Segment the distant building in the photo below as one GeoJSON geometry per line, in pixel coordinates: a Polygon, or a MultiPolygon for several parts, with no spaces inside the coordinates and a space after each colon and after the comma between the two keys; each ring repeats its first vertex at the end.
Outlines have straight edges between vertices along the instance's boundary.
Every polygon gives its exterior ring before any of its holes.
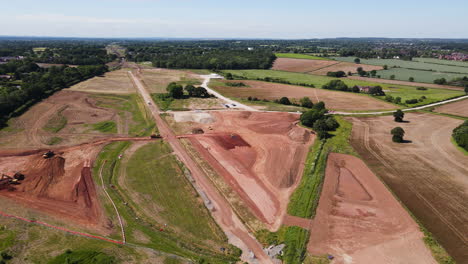
{"type": "Polygon", "coordinates": [[[11,79],[11,76],[9,75],[0,75],[0,79],[11,79]]]}
{"type": "Polygon", "coordinates": [[[0,57],[0,62],[6,63],[7,62],[8,62],[12,60],[20,60],[24,59],[24,56],[7,56],[3,57],[0,57]]]}
{"type": "Polygon", "coordinates": [[[360,92],[368,93],[371,88],[373,88],[373,86],[356,86],[359,88],[360,92]]]}
{"type": "Polygon", "coordinates": [[[250,51],[253,51],[255,49],[252,47],[248,47],[249,52],[250,51]]]}
{"type": "Polygon", "coordinates": [[[468,54],[460,53],[451,53],[453,54],[445,55],[439,55],[439,59],[451,60],[458,61],[468,61],[468,54]]]}

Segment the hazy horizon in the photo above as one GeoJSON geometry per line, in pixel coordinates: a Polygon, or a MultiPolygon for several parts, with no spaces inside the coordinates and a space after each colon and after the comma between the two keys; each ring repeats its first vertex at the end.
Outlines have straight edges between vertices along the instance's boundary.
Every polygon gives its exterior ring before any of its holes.
{"type": "Polygon", "coordinates": [[[428,38],[457,39],[468,38],[468,17],[465,13],[468,8],[468,3],[460,0],[449,0],[442,5],[437,1],[411,1],[395,0],[391,4],[383,5],[367,0],[357,2],[338,0],[331,6],[318,1],[299,0],[287,2],[259,0],[255,1],[240,0],[234,3],[222,3],[212,0],[113,0],[87,0],[69,2],[54,0],[39,1],[25,0],[17,0],[2,7],[3,13],[0,19],[0,35],[5,36],[73,37],[86,38],[171,38],[224,39],[303,39],[326,38],[428,38]]]}

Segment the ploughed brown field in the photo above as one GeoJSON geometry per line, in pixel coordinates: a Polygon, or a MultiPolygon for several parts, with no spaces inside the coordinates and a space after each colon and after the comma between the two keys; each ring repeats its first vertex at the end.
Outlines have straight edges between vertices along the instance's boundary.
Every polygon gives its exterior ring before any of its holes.
{"type": "Polygon", "coordinates": [[[228,97],[247,98],[248,96],[271,100],[278,99],[284,96],[293,99],[299,99],[306,96],[310,98],[315,103],[319,101],[324,101],[328,109],[336,110],[355,111],[373,110],[394,109],[398,108],[394,105],[368,96],[345,92],[341,92],[322,89],[266,82],[246,80],[241,82],[246,84],[246,87],[238,87],[218,86],[213,88],[222,94],[228,97]]]}
{"type": "Polygon", "coordinates": [[[416,223],[362,160],[350,155],[331,153],[328,157],[324,183],[316,215],[311,225],[311,234],[308,246],[309,252],[315,255],[332,254],[335,258],[333,263],[383,263],[387,264],[408,263],[414,263],[427,264],[436,262],[422,240],[423,234],[416,223]]]}
{"type": "Polygon", "coordinates": [[[346,73],[351,72],[356,73],[358,67],[362,67],[364,71],[379,70],[384,69],[380,66],[368,65],[362,64],[358,64],[346,62],[342,62],[330,60],[311,60],[305,59],[283,58],[276,59],[272,68],[273,70],[277,70],[294,72],[307,73],[319,75],[325,75],[329,72],[343,71],[346,73]]]}
{"type": "Polygon", "coordinates": [[[243,201],[258,218],[273,230],[278,228],[285,213],[289,197],[299,181],[303,171],[304,163],[308,149],[315,137],[311,132],[296,125],[298,116],[287,113],[268,113],[231,111],[233,112],[211,112],[214,122],[205,122],[193,124],[205,133],[184,135],[180,137],[189,139],[196,150],[211,166],[239,195],[243,201]]]}
{"type": "Polygon", "coordinates": [[[353,127],[351,143],[357,152],[361,155],[368,165],[389,187],[396,195],[437,239],[455,259],[458,263],[464,263],[468,258],[468,202],[468,176],[468,158],[455,147],[450,140],[453,129],[464,121],[443,116],[421,113],[407,113],[404,118],[408,123],[395,123],[392,116],[353,118],[348,119],[353,122],[353,127]],[[400,125],[406,132],[405,137],[408,143],[395,143],[391,141],[390,129],[400,125]]]}
{"type": "Polygon", "coordinates": [[[442,105],[435,108],[434,111],[437,112],[455,115],[466,117],[468,117],[468,98],[467,100],[463,100],[452,103],[442,105]]]}

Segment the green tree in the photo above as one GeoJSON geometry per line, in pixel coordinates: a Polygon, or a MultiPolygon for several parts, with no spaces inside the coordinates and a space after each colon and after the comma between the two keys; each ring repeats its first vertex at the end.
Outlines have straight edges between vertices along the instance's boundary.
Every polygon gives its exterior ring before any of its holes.
{"type": "Polygon", "coordinates": [[[377,71],[376,70],[372,70],[370,73],[372,77],[375,77],[377,73],[377,71]]]}
{"type": "Polygon", "coordinates": [[[232,80],[233,79],[233,75],[230,73],[226,73],[225,77],[226,77],[227,80],[232,80]]]}
{"type": "Polygon", "coordinates": [[[390,78],[392,80],[393,80],[397,77],[395,75],[391,75],[390,78]]]}
{"type": "Polygon", "coordinates": [[[386,101],[389,102],[393,102],[394,98],[390,95],[386,95],[385,98],[386,101]]]}
{"type": "Polygon", "coordinates": [[[176,99],[179,99],[183,97],[183,89],[182,85],[179,85],[173,82],[169,84],[166,89],[168,93],[169,96],[176,99]]]}
{"type": "Polygon", "coordinates": [[[414,80],[414,77],[409,77],[409,81],[412,82],[414,82],[415,78],[414,80]]]}
{"type": "Polygon", "coordinates": [[[396,104],[400,104],[402,99],[400,98],[402,97],[395,97],[394,102],[396,104]]]}
{"type": "Polygon", "coordinates": [[[464,89],[464,91],[467,95],[468,93],[468,85],[466,85],[464,89]]]}
{"type": "Polygon", "coordinates": [[[312,108],[313,106],[313,104],[309,97],[304,97],[300,99],[300,103],[302,107],[308,108],[312,108]]]}
{"type": "Polygon", "coordinates": [[[394,127],[390,132],[392,135],[392,141],[397,143],[401,143],[404,142],[404,139],[403,139],[405,132],[402,127],[394,127]]]}
{"type": "Polygon", "coordinates": [[[322,101],[317,102],[315,105],[314,103],[313,109],[320,110],[320,111],[325,110],[326,110],[325,105],[326,104],[322,101]]]}
{"type": "Polygon", "coordinates": [[[353,85],[352,92],[357,93],[361,92],[360,91],[359,87],[355,85],[354,87],[353,85]]]}
{"type": "MultiPolygon", "coordinates": [[[[322,119],[324,116],[325,111],[324,110],[312,109],[305,112],[300,116],[300,120],[303,125],[312,128],[315,122],[318,120],[322,119]]],[[[317,104],[314,105],[314,106],[315,107],[317,104]]]]}
{"type": "Polygon", "coordinates": [[[291,105],[291,104],[290,100],[286,97],[282,97],[279,99],[279,103],[285,105],[291,105]]]}
{"type": "Polygon", "coordinates": [[[383,68],[384,70],[388,70],[388,65],[384,65],[383,68]]]}
{"type": "Polygon", "coordinates": [[[334,131],[339,127],[339,123],[337,122],[333,116],[328,116],[330,117],[326,118],[325,122],[327,127],[327,131],[334,131]]]}
{"type": "Polygon", "coordinates": [[[186,85],[185,87],[185,91],[186,90],[189,96],[190,97],[194,96],[195,91],[195,87],[194,86],[189,84],[190,85],[186,85]]]}
{"type": "Polygon", "coordinates": [[[393,112],[394,120],[394,121],[398,122],[402,122],[404,117],[404,112],[402,110],[398,109],[397,111],[393,112]]]}
{"type": "Polygon", "coordinates": [[[354,61],[356,64],[360,64],[361,60],[359,58],[355,58],[354,61]]]}

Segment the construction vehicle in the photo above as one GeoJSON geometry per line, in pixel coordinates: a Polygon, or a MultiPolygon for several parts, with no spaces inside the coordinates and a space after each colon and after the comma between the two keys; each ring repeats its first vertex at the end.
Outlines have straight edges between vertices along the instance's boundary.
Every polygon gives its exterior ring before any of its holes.
{"type": "Polygon", "coordinates": [[[4,189],[13,190],[15,189],[10,185],[17,185],[21,183],[19,182],[25,179],[24,175],[18,172],[16,173],[15,173],[13,177],[9,176],[10,175],[2,174],[2,176],[0,178],[0,190],[4,189]]]}
{"type": "Polygon", "coordinates": [[[49,150],[50,151],[48,151],[44,153],[43,153],[42,157],[45,159],[47,159],[52,157],[56,154],[54,152],[49,150]]]}
{"type": "Polygon", "coordinates": [[[160,134],[156,133],[154,133],[150,135],[150,138],[154,139],[157,138],[161,138],[160,134]]]}

